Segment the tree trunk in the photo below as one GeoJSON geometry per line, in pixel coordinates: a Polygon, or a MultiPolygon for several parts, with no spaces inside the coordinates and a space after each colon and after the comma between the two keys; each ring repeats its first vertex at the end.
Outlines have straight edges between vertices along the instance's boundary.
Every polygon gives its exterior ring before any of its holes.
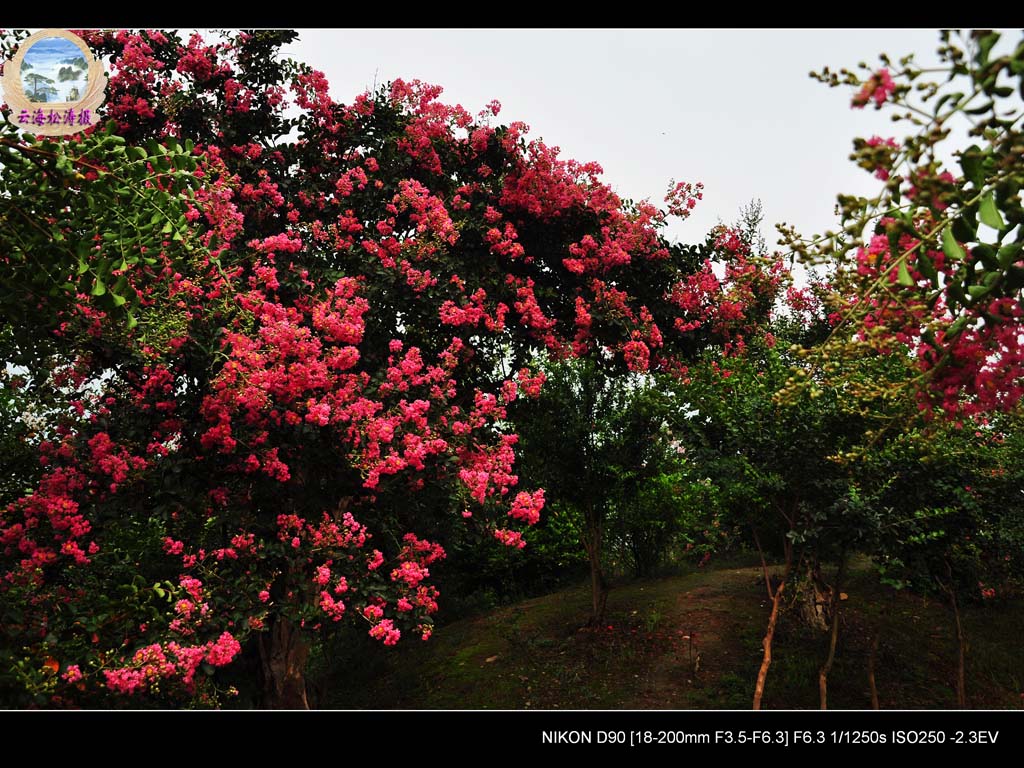
{"type": "Polygon", "coordinates": [[[781,583],[772,591],[768,577],[767,571],[765,571],[765,578],[769,585],[768,590],[772,597],[772,608],[765,636],[762,642],[764,651],[762,663],[758,675],[753,700],[753,710],[760,710],[766,678],[772,659],[772,642],[776,626],[783,593],[790,573],[792,562],[792,550],[791,543],[785,541],[786,561],[785,569],[781,583]]]}
{"type": "Polygon", "coordinates": [[[956,688],[958,707],[962,709],[967,709],[966,686],[966,668],[967,640],[959,609],[951,566],[947,559],[946,563],[949,580],[948,585],[940,583],[949,597],[954,617],[958,649],[958,658],[956,688]]]}
{"type": "Polygon", "coordinates": [[[828,655],[819,673],[819,687],[820,709],[827,710],[827,679],[835,658],[840,620],[840,591],[846,567],[846,554],[843,552],[832,589],[830,611],[831,617],[830,638],[828,655]]]}
{"type": "MultiPolygon", "coordinates": [[[[880,639],[883,629],[883,617],[879,616],[875,626],[868,662],[868,680],[872,709],[876,710],[880,709],[880,705],[878,696],[875,673],[878,653],[880,645],[880,639]]],[[[894,615],[896,604],[896,591],[889,589],[889,606],[888,615],[894,615]]]]}
{"type": "Polygon", "coordinates": [[[276,618],[268,631],[258,636],[263,675],[263,709],[309,709],[306,691],[305,668],[310,646],[299,629],[286,619],[276,618]]]}
{"type": "Polygon", "coordinates": [[[959,708],[963,709],[967,708],[965,669],[966,664],[967,642],[958,609],[954,597],[954,607],[956,619],[958,646],[957,698],[959,708]]]}
{"type": "Polygon", "coordinates": [[[756,528],[752,529],[754,541],[759,554],[762,567],[763,576],[769,600],[773,600],[773,593],[767,565],[764,553],[760,543],[756,528]]]}
{"type": "Polygon", "coordinates": [[[871,700],[871,706],[874,711],[880,709],[875,676],[875,665],[880,639],[881,629],[880,624],[875,630],[870,651],[868,662],[868,669],[867,674],[871,700]]]}
{"type": "Polygon", "coordinates": [[[828,586],[822,577],[819,564],[816,560],[807,566],[804,578],[798,580],[795,587],[797,603],[799,607],[800,615],[807,626],[823,633],[827,632],[830,626],[827,611],[832,602],[832,595],[828,586]]]}
{"type": "Polygon", "coordinates": [[[593,529],[585,533],[585,547],[588,555],[591,577],[592,601],[592,608],[590,620],[590,624],[595,626],[602,623],[609,590],[601,565],[601,534],[599,530],[593,529]]]}
{"type": "Polygon", "coordinates": [[[766,633],[762,643],[764,651],[762,663],[759,670],[753,701],[753,710],[760,710],[767,673],[772,660],[772,641],[776,626],[779,608],[786,583],[784,579],[774,591],[772,610],[770,616],[766,633]]]}

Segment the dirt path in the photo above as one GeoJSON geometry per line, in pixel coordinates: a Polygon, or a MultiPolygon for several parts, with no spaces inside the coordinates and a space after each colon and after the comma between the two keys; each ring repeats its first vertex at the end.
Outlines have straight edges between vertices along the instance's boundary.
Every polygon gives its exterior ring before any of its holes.
{"type": "Polygon", "coordinates": [[[716,572],[714,583],[701,583],[689,589],[678,591],[670,601],[663,620],[669,636],[678,636],[678,641],[670,644],[663,653],[654,655],[644,678],[645,685],[638,695],[623,706],[641,709],[690,708],[707,699],[709,694],[720,691],[724,677],[727,685],[735,685],[748,676],[757,661],[749,652],[750,629],[758,624],[762,614],[768,613],[764,593],[755,591],[762,574],[758,569],[733,569],[716,572]]]}

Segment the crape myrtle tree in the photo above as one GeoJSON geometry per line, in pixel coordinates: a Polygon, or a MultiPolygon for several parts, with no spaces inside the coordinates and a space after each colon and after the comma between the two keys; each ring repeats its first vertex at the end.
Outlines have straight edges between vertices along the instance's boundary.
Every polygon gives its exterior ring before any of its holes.
{"type": "MultiPolygon", "coordinates": [[[[601,167],[563,159],[519,122],[496,124],[497,102],[478,114],[440,102],[438,87],[398,81],[346,104],[333,101],[324,75],[280,55],[292,31],[225,32],[213,41],[161,31],[82,32],[78,32],[108,63],[109,87],[100,125],[72,138],[36,140],[6,118],[0,129],[0,244],[3,373],[4,470],[0,528],[0,688],[5,703],[22,706],[216,704],[232,693],[218,669],[251,657],[259,671],[263,706],[306,707],[305,665],[312,641],[351,621],[385,645],[430,635],[438,598],[429,571],[446,554],[440,542],[462,527],[513,549],[524,546],[522,530],[541,516],[543,491],[518,487],[509,403],[538,395],[544,376],[526,364],[541,350],[554,358],[606,356],[615,370],[676,372],[691,353],[748,325],[776,277],[739,255],[720,279],[701,249],[669,244],[659,232],[669,215],[686,215],[700,196],[700,186],[672,184],[665,208],[622,200],[599,178],[601,167]]],[[[3,36],[8,55],[24,34],[3,36]]]]}
{"type": "Polygon", "coordinates": [[[772,642],[785,590],[792,591],[791,578],[800,565],[803,551],[793,540],[793,534],[803,529],[803,522],[817,500],[817,492],[830,476],[820,474],[823,455],[814,441],[827,438],[820,423],[800,407],[778,408],[772,399],[781,383],[779,377],[790,373],[787,364],[765,346],[767,354],[759,355],[753,349],[721,366],[718,361],[691,367],[685,410],[679,429],[688,432],[689,453],[696,457],[721,492],[728,520],[748,530],[750,538],[760,550],[782,555],[785,566],[781,580],[772,582],[765,567],[764,577],[772,608],[763,644],[765,653],[753,706],[758,709],[772,650],[772,642]]]}
{"type": "Polygon", "coordinates": [[[958,700],[964,705],[964,637],[956,603],[975,592],[979,560],[979,532],[1018,528],[1017,492],[1004,495],[999,513],[980,514],[977,503],[964,498],[963,485],[979,487],[962,476],[969,466],[982,466],[992,437],[1003,432],[987,423],[1000,411],[1018,415],[1024,390],[1021,291],[1024,286],[1022,145],[1020,96],[1024,96],[1024,41],[1003,40],[998,32],[942,32],[937,67],[922,67],[910,55],[895,61],[882,54],[880,69],[861,64],[859,71],[825,69],[811,75],[830,85],[851,87],[853,108],[887,110],[905,135],[856,138],[851,160],[879,180],[877,195],[839,195],[843,231],[807,241],[785,231],[793,248],[811,263],[826,263],[835,269],[828,303],[832,330],[825,342],[804,351],[806,376],[787,385],[783,398],[828,386],[854,390],[888,415],[872,428],[860,449],[881,501],[889,500],[897,520],[910,504],[912,524],[878,541],[878,557],[892,569],[904,559],[890,550],[913,552],[913,578],[894,577],[894,583],[937,591],[945,597],[956,619],[959,649],[958,700]],[[853,382],[854,361],[873,356],[891,357],[895,368],[913,365],[903,374],[853,382]],[[903,491],[891,496],[877,491],[896,475],[937,480],[912,493],[902,483],[891,481],[903,491]],[[945,478],[908,469],[917,458],[949,471],[945,478]],[[904,462],[902,474],[884,464],[904,462]],[[943,421],[966,431],[958,437],[943,421]],[[952,445],[960,459],[951,462],[952,445]]]}
{"type": "Polygon", "coordinates": [[[851,160],[878,179],[878,193],[871,196],[839,195],[838,201],[843,231],[808,240],[782,228],[793,249],[810,262],[826,262],[836,269],[834,307],[837,320],[833,337],[810,354],[819,369],[827,356],[886,352],[906,344],[917,360],[918,375],[901,381],[892,391],[915,395],[923,412],[934,416],[936,407],[953,419],[1013,408],[1024,393],[1021,290],[1024,286],[1024,212],[1020,192],[1024,178],[1021,98],[1024,94],[1024,40],[1002,41],[999,33],[983,30],[966,33],[942,31],[938,67],[923,67],[910,55],[895,61],[883,54],[877,70],[862,63],[860,71],[826,69],[811,75],[832,86],[853,88],[852,107],[889,111],[903,137],[878,135],[855,139],[851,160]]]}
{"type": "MultiPolygon", "coordinates": [[[[956,689],[959,706],[965,706],[967,632],[960,607],[967,601],[994,602],[995,596],[1012,594],[1020,583],[1021,539],[1019,409],[978,419],[971,429],[948,419],[925,418],[912,398],[891,396],[919,373],[909,346],[901,345],[888,353],[824,360],[824,372],[810,363],[806,352],[827,337],[836,318],[826,316],[827,285],[814,283],[787,291],[788,312],[778,317],[739,355],[689,367],[690,382],[680,393],[690,409],[680,427],[690,430],[690,451],[721,490],[728,523],[746,526],[757,549],[781,556],[784,566],[781,578],[771,579],[765,564],[764,576],[771,607],[754,699],[755,708],[760,707],[772,658],[772,640],[786,602],[795,603],[800,621],[829,633],[817,681],[821,708],[827,707],[829,674],[835,661],[841,628],[839,599],[852,553],[871,555],[892,599],[902,588],[936,596],[948,606],[956,640],[956,689]]],[[[874,707],[879,705],[874,671],[882,622],[874,628],[867,673],[874,707]]]]}
{"type": "MultiPolygon", "coordinates": [[[[998,611],[1000,599],[1019,593],[1022,556],[1020,532],[1024,509],[1019,499],[1021,484],[1018,440],[1002,418],[979,430],[964,430],[947,424],[914,427],[873,445],[867,454],[855,443],[858,432],[871,423],[825,394],[803,413],[827,435],[830,425],[840,450],[830,454],[811,439],[799,443],[816,457],[802,462],[805,469],[816,461],[822,470],[815,483],[797,483],[791,478],[776,476],[779,486],[804,491],[816,485],[817,493],[773,531],[771,515],[762,514],[758,523],[778,538],[781,532],[787,567],[779,583],[765,577],[772,606],[754,703],[760,705],[771,660],[771,638],[783,613],[778,602],[783,588],[798,603],[800,621],[819,624],[828,634],[817,679],[821,709],[827,708],[829,678],[838,650],[842,623],[840,591],[845,588],[850,555],[857,552],[872,556],[889,602],[904,590],[935,597],[948,608],[951,633],[950,676],[958,707],[968,706],[970,632],[962,607],[969,603],[988,605],[998,611]],[[844,460],[842,449],[852,447],[856,457],[844,460]]],[[[887,621],[884,608],[871,632],[871,647],[867,662],[867,677],[873,708],[879,708],[876,664],[887,621]]],[[[760,468],[745,466],[747,478],[761,479],[760,468]]],[[[872,366],[874,376],[894,373],[872,366]]],[[[782,435],[801,436],[788,430],[782,435]]]]}
{"type": "MultiPolygon", "coordinates": [[[[653,531],[637,531],[648,524],[664,533],[674,527],[673,513],[679,506],[661,504],[662,520],[645,519],[637,508],[645,489],[651,502],[658,497],[650,483],[669,467],[673,439],[667,423],[676,405],[663,392],[657,368],[650,368],[642,348],[623,350],[628,373],[624,375],[606,346],[578,359],[561,362],[548,357],[546,386],[537,403],[519,404],[514,414],[529,451],[525,472],[548,489],[551,500],[568,521],[578,520],[579,535],[590,566],[592,599],[590,622],[601,623],[609,588],[603,564],[609,523],[614,519],[621,542],[631,549],[636,563],[649,558],[638,539],[653,531]]],[[[682,356],[677,356],[668,372],[674,381],[687,375],[685,362],[697,359],[699,351],[713,358],[743,348],[744,342],[767,317],[787,275],[780,260],[754,254],[739,228],[718,226],[709,234],[699,252],[705,256],[700,268],[675,287],[677,302],[690,311],[690,319],[674,323],[678,331],[700,331],[701,344],[682,356]],[[714,304],[701,299],[700,295],[714,295],[714,304]]],[[[594,322],[590,310],[579,303],[576,322],[588,325],[594,322]]]]}
{"type": "Polygon", "coordinates": [[[865,479],[859,460],[867,443],[899,404],[881,404],[869,395],[877,381],[907,376],[913,362],[909,356],[878,356],[845,362],[846,387],[827,386],[800,354],[815,347],[830,333],[831,324],[821,300],[828,292],[827,283],[817,278],[804,287],[790,287],[772,322],[726,358],[708,358],[690,368],[686,385],[679,388],[679,401],[685,404],[673,427],[686,438],[689,453],[717,487],[726,525],[742,528],[761,555],[766,591],[771,604],[753,705],[760,709],[772,656],[772,642],[786,602],[796,606],[802,623],[828,633],[828,646],[818,677],[821,708],[827,707],[827,682],[838,642],[840,594],[849,557],[857,551],[871,551],[882,523],[877,505],[871,504],[860,487],[865,479]],[[781,577],[773,579],[768,574],[767,556],[778,556],[784,565],[781,577]]]}

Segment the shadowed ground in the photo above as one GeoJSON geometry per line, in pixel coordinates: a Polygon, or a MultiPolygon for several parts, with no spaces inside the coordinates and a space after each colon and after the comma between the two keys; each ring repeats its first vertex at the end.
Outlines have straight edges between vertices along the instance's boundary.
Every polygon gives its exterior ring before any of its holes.
{"type": "MultiPolygon", "coordinates": [[[[357,665],[346,665],[347,675],[333,675],[322,704],[339,708],[490,709],[610,708],[615,709],[749,709],[762,649],[760,644],[769,610],[760,568],[726,568],[667,578],[623,583],[610,593],[606,623],[600,628],[584,627],[590,600],[585,584],[440,627],[430,643],[400,643],[397,648],[374,650],[357,665]]],[[[881,708],[953,708],[956,648],[951,615],[941,603],[911,595],[899,595],[891,605],[865,562],[853,571],[846,593],[837,658],[828,683],[831,708],[870,708],[866,669],[873,628],[881,621],[882,635],[875,669],[881,708]]],[[[970,607],[964,614],[970,641],[968,697],[973,708],[1024,708],[1024,654],[1020,653],[1020,637],[1024,636],[1024,601],[1019,599],[970,607]]],[[[766,708],[818,708],[817,673],[826,652],[827,638],[797,624],[796,617],[785,616],[779,625],[764,701],[766,708]]]]}

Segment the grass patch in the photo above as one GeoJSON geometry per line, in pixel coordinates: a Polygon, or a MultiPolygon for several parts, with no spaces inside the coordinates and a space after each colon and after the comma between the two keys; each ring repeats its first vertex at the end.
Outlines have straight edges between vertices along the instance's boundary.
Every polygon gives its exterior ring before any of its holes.
{"type": "MultiPolygon", "coordinates": [[[[390,650],[367,641],[357,654],[360,660],[333,671],[325,705],[344,708],[483,709],[637,708],[668,709],[748,709],[762,653],[761,641],[770,608],[758,567],[719,568],[658,579],[629,581],[616,585],[609,596],[606,620],[600,627],[588,627],[589,593],[585,584],[441,626],[429,643],[404,642],[390,650]]],[[[867,662],[874,630],[882,626],[875,676],[882,708],[928,709],[953,707],[956,648],[949,611],[942,604],[906,593],[890,597],[864,564],[851,572],[834,666],[829,679],[829,705],[837,709],[868,709],[867,662]]],[[[1022,708],[1024,660],[1019,653],[1019,639],[1024,633],[1024,601],[969,607],[963,612],[971,644],[968,662],[969,705],[978,708],[1022,708]]],[[[827,636],[800,624],[792,612],[779,622],[764,700],[765,708],[818,708],[818,669],[827,653],[827,636]]]]}

